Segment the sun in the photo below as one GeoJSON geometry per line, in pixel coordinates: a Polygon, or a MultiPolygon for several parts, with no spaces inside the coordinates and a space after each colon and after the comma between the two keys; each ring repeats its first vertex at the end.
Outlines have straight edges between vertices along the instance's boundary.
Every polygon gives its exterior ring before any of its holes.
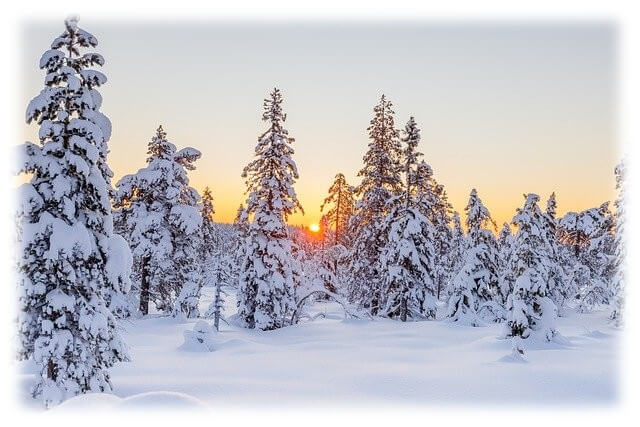
{"type": "Polygon", "coordinates": [[[309,225],[309,229],[310,231],[315,233],[320,231],[320,227],[317,223],[313,223],[309,225]]]}

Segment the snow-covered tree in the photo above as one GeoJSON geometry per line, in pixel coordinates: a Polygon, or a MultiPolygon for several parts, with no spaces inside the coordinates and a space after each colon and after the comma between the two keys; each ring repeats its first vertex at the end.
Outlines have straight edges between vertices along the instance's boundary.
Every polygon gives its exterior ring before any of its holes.
{"type": "Polygon", "coordinates": [[[239,316],[246,327],[267,330],[277,329],[287,325],[294,308],[294,294],[298,279],[302,275],[299,264],[293,255],[293,247],[286,221],[289,215],[302,208],[297,198],[293,185],[298,176],[296,165],[292,158],[294,151],[291,145],[294,141],[283,126],[286,116],[282,110],[282,96],[280,90],[275,88],[264,102],[264,109],[262,120],[268,123],[269,127],[259,138],[255,151],[255,159],[245,167],[242,175],[246,180],[248,196],[246,207],[247,216],[253,217],[245,239],[244,258],[240,275],[237,301],[239,316]]]}
{"type": "Polygon", "coordinates": [[[567,270],[569,267],[566,263],[565,250],[558,240],[557,235],[558,221],[556,217],[557,204],[555,193],[552,193],[547,201],[546,211],[543,216],[545,230],[549,264],[548,265],[549,296],[560,310],[566,301],[574,297],[574,294],[567,285],[569,281],[567,270]]]}
{"type": "Polygon", "coordinates": [[[405,144],[403,155],[405,178],[404,194],[390,199],[391,210],[383,221],[382,228],[386,233],[386,242],[382,249],[380,264],[382,268],[383,286],[378,314],[405,321],[418,318],[435,318],[436,311],[434,267],[436,255],[433,244],[434,236],[433,224],[424,216],[418,206],[424,199],[417,196],[416,192],[420,179],[425,176],[418,174],[418,163],[422,154],[416,150],[420,139],[420,132],[412,116],[405,127],[402,140],[405,144]]]}
{"type": "Polygon", "coordinates": [[[109,370],[115,363],[128,359],[126,347],[117,330],[116,319],[108,307],[113,298],[120,297],[130,289],[131,253],[124,239],[114,233],[109,197],[111,172],[106,163],[107,145],[111,132],[110,120],[99,111],[103,99],[97,89],[107,81],[105,75],[89,67],[104,65],[104,58],[96,53],[80,53],[83,49],[96,47],[97,41],[94,36],[78,27],[76,18],[69,18],[65,23],[65,30],[41,57],[39,67],[46,71],[45,88],[29,103],[26,113],[26,123],[36,122],[39,126],[39,143],[26,142],[20,149],[18,172],[29,174],[29,181],[21,186],[18,216],[19,243],[18,252],[18,327],[21,357],[32,359],[39,370],[38,378],[31,392],[49,407],[80,393],[111,391],[109,370]]]}
{"type": "Polygon", "coordinates": [[[220,246],[219,235],[216,225],[213,218],[215,211],[213,200],[213,196],[209,187],[205,187],[200,201],[201,227],[200,256],[201,261],[205,261],[212,256],[216,248],[220,246]]]}
{"type": "Polygon", "coordinates": [[[231,254],[231,262],[232,286],[238,289],[241,268],[244,258],[245,240],[248,234],[249,226],[250,224],[248,215],[244,206],[241,204],[237,209],[235,218],[230,230],[233,233],[230,240],[231,246],[230,250],[231,254]]]}
{"type": "Polygon", "coordinates": [[[509,224],[505,222],[498,236],[497,242],[498,248],[498,276],[499,290],[498,294],[501,304],[506,304],[508,296],[512,293],[515,281],[514,270],[511,265],[514,248],[514,237],[511,231],[509,224]]]}
{"type": "Polygon", "coordinates": [[[613,271],[612,255],[613,251],[613,219],[610,214],[607,201],[597,208],[593,208],[580,212],[569,212],[558,222],[558,239],[572,252],[571,257],[574,264],[569,281],[570,286],[567,291],[577,292],[578,306],[578,311],[586,311],[594,307],[608,304],[610,297],[609,289],[613,271]],[[584,266],[587,270],[578,265],[584,266]],[[584,272],[588,270],[588,275],[584,272]]]}
{"type": "Polygon", "coordinates": [[[488,210],[483,204],[477,193],[476,189],[472,189],[465,211],[467,217],[466,222],[468,231],[463,264],[452,280],[453,295],[450,297],[448,315],[455,320],[461,315],[466,319],[474,318],[472,313],[478,313],[481,308],[485,316],[491,320],[501,320],[501,310],[499,306],[493,303],[501,300],[499,282],[499,263],[497,243],[493,234],[487,227],[495,228],[495,224],[488,210]],[[467,293],[471,295],[471,298],[467,297],[467,293]],[[458,310],[463,310],[459,314],[458,310]]]}
{"type": "Polygon", "coordinates": [[[507,299],[507,320],[505,324],[506,337],[513,337],[514,351],[523,354],[522,340],[528,338],[533,331],[550,341],[557,333],[555,326],[555,319],[557,315],[557,308],[549,297],[548,276],[548,254],[546,242],[546,233],[543,214],[538,206],[539,196],[531,193],[525,196],[525,202],[523,207],[518,209],[512,223],[518,228],[514,240],[513,264],[515,281],[513,292],[507,299]]]}
{"type": "Polygon", "coordinates": [[[459,271],[452,279],[450,286],[452,292],[449,298],[445,315],[446,318],[453,322],[458,322],[465,325],[472,326],[482,326],[484,323],[477,313],[480,299],[477,292],[477,283],[475,279],[477,275],[477,271],[482,271],[483,266],[480,261],[477,252],[480,250],[474,247],[470,247],[464,253],[464,258],[459,271]]]}
{"type": "Polygon", "coordinates": [[[449,250],[443,259],[441,258],[440,263],[442,262],[446,263],[446,267],[447,273],[444,285],[440,286],[445,290],[444,294],[447,301],[453,290],[450,286],[453,276],[459,272],[464,262],[465,250],[467,246],[465,233],[462,227],[459,213],[455,210],[451,216],[452,222],[450,233],[450,239],[448,244],[449,250]]]}
{"type": "Polygon", "coordinates": [[[205,317],[214,319],[214,328],[218,332],[220,320],[224,320],[224,306],[226,293],[222,287],[227,287],[232,285],[235,278],[233,272],[233,259],[231,254],[217,247],[208,259],[204,268],[204,282],[208,285],[214,288],[214,298],[206,312],[205,317]]]}
{"type": "Polygon", "coordinates": [[[615,230],[614,253],[614,272],[611,283],[612,308],[610,318],[618,324],[621,324],[624,305],[626,244],[625,245],[626,199],[627,184],[626,177],[626,165],[624,161],[619,164],[615,167],[616,188],[618,191],[618,196],[615,202],[615,230]]]}
{"type": "MultiPolygon", "coordinates": [[[[338,292],[340,285],[340,271],[336,272],[335,267],[343,253],[347,250],[341,245],[330,245],[316,251],[304,261],[304,271],[305,281],[308,285],[307,292],[314,290],[323,291],[333,294],[338,292]]],[[[324,299],[328,299],[328,295],[321,295],[320,298],[324,299]]]]}
{"type": "Polygon", "coordinates": [[[349,221],[349,228],[353,238],[349,258],[349,269],[351,273],[349,280],[349,295],[351,300],[375,315],[379,311],[383,287],[380,260],[380,256],[388,236],[380,227],[389,210],[389,200],[402,191],[401,168],[400,162],[401,148],[398,132],[395,127],[394,114],[391,102],[383,95],[374,109],[374,116],[368,128],[369,138],[368,150],[363,159],[365,164],[358,174],[363,179],[354,193],[361,198],[356,204],[354,214],[349,221]]]}
{"type": "Polygon", "coordinates": [[[177,151],[176,146],[166,139],[166,134],[161,125],[148,145],[147,166],[134,174],[125,176],[118,182],[114,202],[119,226],[133,251],[135,270],[133,277],[139,296],[139,310],[144,315],[148,314],[150,301],[162,312],[176,314],[176,310],[187,316],[197,316],[197,291],[199,287],[199,278],[197,253],[200,240],[200,227],[202,221],[197,204],[200,198],[196,190],[189,186],[187,170],[194,170],[193,164],[201,155],[198,150],[188,147],[177,151]]]}
{"type": "Polygon", "coordinates": [[[348,184],[343,174],[337,173],[329,190],[329,194],[324,200],[321,206],[321,213],[326,206],[330,206],[325,215],[329,224],[334,229],[334,244],[342,244],[344,247],[349,245],[349,237],[347,232],[349,220],[354,210],[354,204],[353,187],[348,184]]]}
{"type": "MultiPolygon", "coordinates": [[[[467,207],[465,207],[467,232],[467,244],[477,249],[476,256],[480,263],[482,272],[476,280],[477,285],[477,292],[481,299],[485,301],[492,299],[492,294],[496,294],[499,290],[498,281],[498,262],[497,243],[494,235],[491,230],[496,231],[496,225],[488,210],[483,204],[477,193],[476,189],[472,189],[467,207]]],[[[481,271],[476,269],[475,272],[481,271]]]]}

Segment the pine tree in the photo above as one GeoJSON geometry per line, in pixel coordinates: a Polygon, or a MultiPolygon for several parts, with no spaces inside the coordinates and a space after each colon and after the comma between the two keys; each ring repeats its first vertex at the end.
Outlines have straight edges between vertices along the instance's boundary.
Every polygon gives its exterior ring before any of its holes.
{"type": "Polygon", "coordinates": [[[106,163],[107,145],[111,131],[111,123],[99,110],[102,98],[97,89],[107,81],[105,75],[88,67],[104,65],[104,58],[96,53],[81,53],[82,49],[95,47],[98,43],[94,36],[78,27],[76,17],[65,20],[65,30],[41,57],[40,68],[46,70],[45,87],[29,104],[26,114],[27,123],[36,122],[40,127],[38,144],[27,142],[21,148],[19,172],[29,174],[29,181],[20,187],[18,267],[18,293],[19,301],[18,324],[21,357],[33,360],[39,369],[38,380],[31,392],[49,407],[80,393],[111,391],[109,370],[116,362],[128,360],[126,347],[117,331],[116,320],[108,306],[112,298],[121,296],[129,290],[131,255],[124,239],[114,233],[109,195],[111,173],[106,163]]]}
{"type": "Polygon", "coordinates": [[[452,273],[451,267],[448,262],[452,253],[455,249],[452,245],[455,231],[451,229],[452,215],[453,210],[443,186],[434,179],[432,167],[423,160],[420,160],[416,169],[416,194],[419,199],[419,208],[421,212],[433,225],[433,245],[435,250],[437,261],[434,266],[434,278],[436,286],[436,299],[440,299],[441,292],[450,280],[452,273]]]}
{"type": "Polygon", "coordinates": [[[474,317],[482,308],[482,315],[493,321],[501,320],[501,309],[493,303],[499,300],[499,264],[497,244],[494,235],[487,227],[495,228],[495,224],[488,210],[483,204],[477,193],[476,189],[472,189],[465,211],[467,216],[466,223],[468,231],[464,256],[464,263],[453,279],[451,287],[455,290],[449,301],[448,316],[455,320],[461,317],[475,325],[479,324],[474,317]]]}
{"type": "Polygon", "coordinates": [[[203,192],[200,203],[200,214],[202,218],[201,225],[200,260],[205,263],[214,253],[216,248],[220,246],[219,235],[216,225],[213,218],[215,212],[213,200],[213,196],[209,187],[207,185],[203,192]]]}
{"type": "Polygon", "coordinates": [[[443,287],[445,290],[445,298],[448,299],[453,292],[453,289],[449,286],[455,274],[460,271],[464,262],[465,249],[467,246],[465,233],[462,227],[460,217],[458,212],[454,211],[452,215],[452,224],[450,232],[449,250],[442,260],[446,265],[446,279],[443,287]]]}
{"type": "Polygon", "coordinates": [[[557,237],[558,231],[558,221],[556,217],[556,213],[557,205],[555,193],[552,193],[547,202],[546,212],[543,216],[545,231],[545,237],[547,246],[549,263],[548,279],[549,281],[549,296],[560,310],[567,300],[574,296],[567,284],[569,280],[566,269],[568,268],[563,257],[563,247],[559,242],[557,237]]]}
{"type": "Polygon", "coordinates": [[[229,253],[220,248],[216,248],[205,265],[204,272],[204,281],[210,286],[214,287],[214,298],[206,312],[205,317],[214,319],[214,329],[219,332],[219,326],[220,320],[224,320],[224,311],[225,297],[227,294],[223,289],[224,286],[230,286],[235,278],[233,274],[233,266],[232,268],[233,259],[229,253]]]}
{"type": "Polygon", "coordinates": [[[478,249],[474,247],[470,247],[464,253],[463,262],[459,271],[452,279],[450,286],[452,292],[449,298],[445,315],[446,318],[453,322],[458,322],[465,325],[472,326],[482,326],[484,323],[477,313],[480,299],[477,292],[477,283],[475,279],[477,272],[482,270],[482,264],[479,262],[478,249]]]}
{"type": "Polygon", "coordinates": [[[610,296],[609,292],[611,279],[613,275],[613,266],[611,262],[611,254],[613,250],[613,236],[612,232],[614,225],[609,211],[607,202],[598,207],[585,210],[581,212],[568,212],[558,223],[558,240],[570,250],[573,267],[569,281],[570,285],[566,291],[576,295],[578,302],[577,310],[584,312],[594,307],[608,304],[610,296]]]}
{"type": "Polygon", "coordinates": [[[205,279],[209,273],[208,268],[212,262],[212,258],[216,250],[220,245],[220,238],[213,216],[215,212],[212,193],[209,187],[205,187],[203,194],[199,202],[201,222],[199,234],[190,236],[194,243],[187,246],[187,252],[183,258],[188,266],[188,276],[184,286],[183,285],[173,306],[174,316],[183,315],[190,318],[200,317],[199,303],[202,289],[205,283],[205,279]]]}
{"type": "MultiPolygon", "coordinates": [[[[225,292],[221,289],[223,285],[230,285],[234,277],[232,266],[233,262],[232,258],[234,242],[229,242],[221,235],[222,230],[218,228],[213,218],[215,212],[212,193],[207,186],[202,195],[200,212],[202,217],[200,250],[199,255],[201,266],[202,286],[207,285],[214,288],[214,299],[205,313],[205,317],[214,318],[214,329],[219,332],[219,324],[223,316],[225,292]]],[[[198,289],[198,300],[200,293],[200,289],[198,289]]]]}
{"type": "Polygon", "coordinates": [[[354,215],[350,219],[349,227],[353,240],[349,257],[349,269],[351,273],[349,280],[349,295],[351,300],[375,315],[380,308],[383,287],[380,260],[382,249],[386,242],[387,236],[380,226],[388,212],[390,207],[388,203],[393,196],[400,194],[402,187],[400,159],[401,151],[398,132],[395,128],[393,106],[383,94],[378,105],[374,106],[374,116],[368,128],[370,141],[367,152],[364,157],[364,166],[357,175],[363,178],[355,193],[361,199],[356,203],[354,215]]]}
{"type": "Polygon", "coordinates": [[[498,248],[498,275],[499,291],[498,293],[499,301],[502,305],[506,304],[508,296],[512,293],[515,281],[513,274],[512,259],[514,251],[514,237],[511,231],[509,224],[505,222],[499,234],[497,242],[498,248]]]}
{"type": "Polygon", "coordinates": [[[289,215],[302,208],[296,196],[293,186],[298,174],[296,166],[292,158],[294,151],[291,145],[294,140],[283,126],[286,116],[282,110],[282,96],[280,90],[275,88],[264,102],[264,111],[262,119],[269,124],[269,128],[261,135],[255,150],[255,159],[245,167],[242,175],[246,180],[247,190],[249,194],[246,204],[246,214],[253,217],[245,240],[244,255],[238,290],[238,310],[240,318],[248,328],[271,330],[286,326],[294,308],[295,299],[294,294],[298,279],[301,275],[300,266],[293,256],[293,247],[286,221],[289,215]]]}
{"type": "Polygon", "coordinates": [[[198,150],[188,147],[177,151],[175,145],[166,139],[166,134],[161,125],[148,145],[147,166],[134,174],[125,176],[118,182],[114,202],[117,213],[119,226],[132,249],[136,273],[133,277],[139,296],[139,310],[144,315],[149,314],[149,303],[153,302],[159,311],[176,314],[176,304],[178,300],[178,311],[187,316],[197,316],[197,305],[192,293],[182,292],[183,288],[187,290],[197,288],[199,279],[197,252],[200,239],[201,218],[197,204],[200,198],[196,190],[190,187],[187,170],[194,170],[193,164],[201,155],[198,150]]]}
{"type": "Polygon", "coordinates": [[[321,209],[321,213],[326,205],[332,205],[325,214],[328,221],[329,225],[333,227],[334,233],[334,245],[341,244],[346,247],[349,245],[349,238],[347,233],[349,220],[354,210],[354,199],[353,195],[354,189],[346,181],[345,176],[341,173],[337,173],[333,182],[329,189],[329,194],[324,200],[321,209]]]}
{"type": "Polygon", "coordinates": [[[241,266],[244,259],[244,255],[245,241],[248,235],[248,231],[250,223],[247,213],[242,203],[237,209],[232,228],[234,233],[231,242],[232,246],[231,251],[231,270],[233,287],[238,288],[241,266]]]}
{"type": "Polygon", "coordinates": [[[622,321],[622,316],[624,307],[625,271],[626,248],[625,241],[625,229],[626,213],[625,209],[626,197],[626,165],[624,161],[619,164],[615,167],[616,188],[618,191],[618,196],[614,203],[616,208],[615,217],[614,263],[613,265],[614,273],[611,283],[612,306],[610,318],[619,326],[622,321]]]}
{"type": "Polygon", "coordinates": [[[391,210],[384,220],[382,229],[386,231],[386,243],[382,250],[380,264],[382,268],[383,288],[381,295],[381,309],[378,314],[405,321],[418,318],[435,318],[436,310],[436,286],[434,280],[435,250],[433,246],[434,234],[433,226],[417,206],[425,200],[416,196],[417,185],[424,176],[418,173],[419,158],[423,155],[416,150],[420,139],[420,132],[412,116],[404,129],[405,136],[402,140],[405,144],[403,155],[406,182],[403,194],[390,200],[391,210]]]}
{"type": "Polygon", "coordinates": [[[514,260],[513,264],[515,281],[513,292],[507,299],[507,321],[505,325],[506,337],[513,337],[514,353],[523,353],[522,340],[528,338],[534,331],[548,340],[552,339],[557,333],[555,326],[555,320],[557,313],[557,308],[548,296],[549,292],[548,281],[548,264],[549,264],[543,215],[537,204],[539,200],[539,195],[531,193],[525,196],[525,203],[523,207],[518,209],[512,223],[518,228],[514,241],[514,260]]]}

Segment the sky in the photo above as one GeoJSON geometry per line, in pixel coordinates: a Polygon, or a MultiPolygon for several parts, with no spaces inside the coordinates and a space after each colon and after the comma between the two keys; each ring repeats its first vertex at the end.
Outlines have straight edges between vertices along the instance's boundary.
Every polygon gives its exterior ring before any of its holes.
{"type": "MultiPolygon", "coordinates": [[[[109,162],[116,180],[145,166],[147,144],[160,123],[178,149],[191,145],[203,153],[191,175],[191,184],[200,191],[207,185],[213,190],[217,221],[232,222],[238,207],[246,198],[242,170],[251,160],[257,139],[267,126],[261,120],[262,102],[274,85],[282,89],[289,133],[294,137],[295,160],[300,176],[295,188],[306,214],[296,213],[289,222],[296,225],[320,222],[320,206],[336,173],[343,172],[349,183],[356,185],[368,142],[366,129],[382,93],[394,104],[398,129],[413,115],[422,131],[421,150],[439,182],[444,184],[454,208],[462,213],[472,187],[476,189],[500,228],[524,202],[523,193],[536,192],[543,201],[555,190],[559,214],[593,207],[615,197],[613,168],[619,160],[617,102],[617,28],[612,22],[493,22],[399,21],[395,22],[301,21],[108,21],[81,16],[80,26],[95,35],[100,43],[95,50],[103,55],[108,83],[100,89],[104,99],[102,110],[113,123],[109,162]]],[[[58,21],[26,21],[22,23],[22,62],[17,80],[21,88],[14,120],[23,124],[26,105],[43,88],[44,72],[38,68],[39,57],[63,29],[63,17],[58,21]]],[[[23,125],[24,140],[37,139],[37,125],[23,125]]]]}

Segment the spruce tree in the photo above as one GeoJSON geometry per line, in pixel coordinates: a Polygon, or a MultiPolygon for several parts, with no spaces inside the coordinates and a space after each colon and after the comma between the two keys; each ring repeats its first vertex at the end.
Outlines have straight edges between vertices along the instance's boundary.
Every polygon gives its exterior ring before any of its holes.
{"type": "Polygon", "coordinates": [[[187,170],[194,170],[193,164],[201,155],[198,150],[188,147],[177,151],[176,146],[167,140],[164,130],[161,125],[148,145],[147,166],[134,174],[125,176],[118,182],[113,207],[117,209],[119,226],[132,249],[136,273],[133,277],[139,297],[139,310],[142,315],[149,314],[149,303],[153,302],[157,309],[167,314],[182,314],[193,317],[197,314],[197,304],[191,292],[182,292],[184,286],[187,290],[197,288],[199,279],[197,252],[200,240],[200,227],[202,221],[197,204],[200,198],[196,190],[189,186],[187,170]]]}
{"type": "Polygon", "coordinates": [[[499,234],[497,242],[498,248],[498,271],[499,293],[498,291],[499,302],[503,305],[505,305],[508,297],[512,292],[515,281],[513,274],[512,262],[514,249],[514,237],[511,231],[511,227],[505,222],[499,234]]]}
{"type": "Polygon", "coordinates": [[[538,206],[539,196],[531,193],[525,196],[525,202],[523,207],[518,209],[512,223],[518,228],[514,240],[514,252],[513,273],[516,278],[513,291],[507,301],[507,320],[505,324],[506,337],[513,337],[513,347],[514,353],[524,354],[523,340],[528,338],[534,331],[541,336],[550,341],[557,333],[555,326],[555,320],[557,313],[557,308],[549,297],[548,276],[548,253],[546,245],[546,231],[542,212],[538,206]]]}
{"type": "Polygon", "coordinates": [[[368,150],[363,159],[364,165],[357,175],[363,178],[355,193],[361,199],[356,203],[354,215],[350,219],[349,228],[353,234],[353,244],[350,249],[349,268],[351,275],[349,279],[349,298],[375,316],[380,309],[383,288],[382,275],[383,269],[380,264],[380,255],[388,237],[380,227],[389,210],[391,198],[401,193],[402,187],[400,157],[401,159],[401,149],[398,132],[395,127],[394,114],[391,102],[383,95],[374,109],[374,115],[368,128],[369,138],[368,150]]]}
{"type": "Polygon", "coordinates": [[[557,239],[557,233],[558,221],[556,217],[557,204],[555,193],[552,193],[547,202],[546,210],[543,216],[545,231],[545,237],[547,246],[549,265],[548,264],[549,295],[558,308],[559,312],[565,302],[574,296],[569,290],[567,284],[569,280],[567,272],[568,265],[566,265],[563,255],[564,249],[557,239]]]}
{"type": "Polygon", "coordinates": [[[611,255],[613,251],[613,233],[614,221],[610,214],[607,202],[597,208],[593,208],[578,212],[569,212],[558,222],[558,239],[569,250],[573,265],[569,280],[570,286],[565,291],[575,295],[578,302],[577,310],[583,312],[609,303],[610,295],[609,291],[611,279],[613,275],[613,266],[611,262],[611,255]]]}
{"type": "Polygon", "coordinates": [[[198,233],[191,236],[193,243],[187,246],[188,251],[184,259],[188,268],[187,272],[189,276],[181,288],[174,305],[174,315],[183,315],[190,318],[200,317],[199,303],[201,295],[201,291],[210,272],[208,270],[213,262],[212,258],[216,250],[220,245],[220,238],[213,216],[215,212],[212,194],[210,188],[206,186],[198,204],[201,218],[201,225],[198,233]]]}
{"type": "Polygon", "coordinates": [[[243,205],[241,204],[238,208],[231,229],[232,233],[232,238],[230,239],[231,247],[230,251],[231,253],[231,264],[232,286],[237,289],[239,285],[240,272],[244,256],[245,240],[248,234],[249,224],[249,218],[243,205]]]}
{"type": "Polygon", "coordinates": [[[445,283],[441,287],[445,290],[444,294],[447,301],[453,291],[452,287],[450,286],[453,276],[459,272],[463,264],[464,260],[465,248],[467,247],[465,231],[462,227],[459,213],[455,210],[451,216],[452,220],[452,223],[450,232],[449,251],[440,262],[446,263],[446,274],[447,272],[445,283]]]}
{"type": "Polygon", "coordinates": [[[200,214],[202,218],[201,225],[200,259],[204,263],[214,254],[216,248],[220,246],[219,235],[216,225],[213,218],[215,212],[213,200],[213,196],[209,187],[207,185],[203,192],[200,203],[200,214]]]}
{"type": "Polygon", "coordinates": [[[452,230],[450,224],[452,220],[452,208],[443,185],[435,180],[431,166],[422,160],[418,163],[416,174],[419,178],[416,182],[416,193],[420,201],[419,206],[420,211],[431,222],[433,231],[432,239],[437,261],[434,266],[434,278],[436,286],[436,299],[440,299],[441,291],[447,284],[452,274],[451,266],[449,264],[450,256],[455,249],[452,245],[453,243],[455,230],[452,230]]]}
{"type": "Polygon", "coordinates": [[[615,167],[616,187],[618,191],[618,196],[614,203],[616,210],[615,214],[614,255],[613,259],[614,265],[614,274],[611,281],[611,319],[619,326],[622,322],[622,317],[624,306],[625,276],[625,261],[626,257],[625,232],[626,211],[625,210],[627,186],[626,175],[626,164],[623,160],[615,167]]]}
{"type": "Polygon", "coordinates": [[[474,325],[480,324],[474,317],[482,307],[484,315],[493,321],[500,320],[500,308],[491,303],[499,299],[499,264],[497,244],[493,234],[487,227],[495,228],[495,224],[488,210],[483,204],[477,193],[476,189],[472,189],[467,206],[465,207],[467,231],[466,247],[464,254],[464,262],[459,270],[452,280],[451,286],[454,290],[448,304],[449,308],[447,315],[454,320],[463,318],[474,325]]]}
{"type": "Polygon", "coordinates": [[[264,102],[264,109],[262,120],[268,123],[268,128],[259,138],[255,151],[255,159],[245,167],[242,175],[246,180],[248,196],[246,207],[247,215],[253,218],[248,230],[245,245],[237,298],[239,316],[246,327],[267,330],[277,329],[287,325],[293,310],[295,302],[294,289],[301,274],[299,265],[293,255],[293,247],[286,221],[289,215],[302,208],[297,198],[293,185],[298,176],[296,165],[292,158],[294,151],[291,145],[294,141],[283,126],[287,116],[282,112],[282,96],[280,90],[275,88],[264,102]]]}
{"type": "Polygon", "coordinates": [[[21,358],[31,358],[40,372],[31,392],[48,407],[80,393],[111,391],[109,370],[116,362],[128,360],[126,347],[118,333],[115,318],[108,306],[112,298],[122,296],[130,287],[131,254],[125,240],[114,233],[109,195],[111,173],[106,163],[107,145],[111,131],[110,120],[99,111],[102,101],[98,88],[106,82],[105,75],[89,67],[104,65],[104,58],[96,53],[80,53],[84,49],[97,47],[97,38],[77,26],[77,18],[65,20],[65,30],[42,56],[39,65],[46,72],[45,87],[27,106],[26,123],[36,122],[40,127],[38,144],[28,142],[21,146],[18,171],[29,175],[29,181],[21,186],[18,219],[19,241],[18,252],[18,330],[21,358]]]}
{"type": "Polygon", "coordinates": [[[436,311],[434,266],[436,254],[433,246],[434,234],[433,225],[422,213],[418,205],[425,200],[416,196],[416,191],[420,181],[425,176],[418,173],[419,158],[423,155],[416,150],[420,139],[420,132],[413,117],[411,117],[404,129],[404,143],[403,158],[405,177],[404,193],[392,199],[389,204],[393,207],[381,225],[386,234],[386,242],[382,250],[380,263],[383,277],[383,291],[381,295],[381,309],[378,314],[405,321],[418,318],[435,318],[436,311]]]}
{"type": "Polygon", "coordinates": [[[624,161],[617,165],[615,169],[616,187],[618,191],[618,196],[615,202],[615,233],[613,261],[614,272],[611,283],[611,312],[610,317],[617,325],[621,325],[624,306],[625,276],[626,245],[625,244],[625,229],[626,213],[625,209],[627,185],[626,176],[626,165],[624,161]]]}
{"type": "Polygon", "coordinates": [[[334,245],[341,244],[346,247],[349,246],[349,238],[347,233],[349,220],[354,210],[354,199],[353,195],[354,189],[346,181],[345,177],[341,172],[335,175],[334,181],[328,190],[329,194],[324,200],[320,208],[322,213],[325,206],[330,205],[330,207],[326,213],[326,217],[330,226],[332,226],[334,231],[334,245]]]}

